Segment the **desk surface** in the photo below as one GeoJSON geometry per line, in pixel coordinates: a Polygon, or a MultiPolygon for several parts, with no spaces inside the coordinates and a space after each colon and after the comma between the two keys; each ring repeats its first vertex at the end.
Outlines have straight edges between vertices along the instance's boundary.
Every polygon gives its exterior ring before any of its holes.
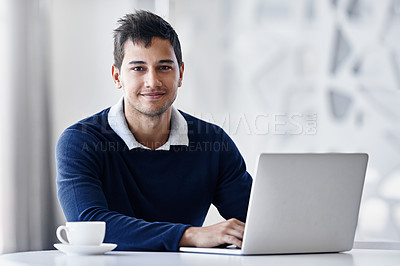
{"type": "Polygon", "coordinates": [[[110,266],[116,265],[120,266],[129,265],[165,265],[182,266],[189,265],[193,266],[200,265],[214,266],[257,265],[277,265],[281,266],[290,265],[303,266],[301,265],[314,266],[327,266],[332,265],[355,266],[391,266],[400,266],[400,250],[381,250],[353,249],[352,251],[344,253],[326,254],[288,255],[239,256],[231,255],[200,254],[188,253],[160,252],[109,252],[103,255],[91,256],[74,256],[66,255],[58,251],[49,251],[25,252],[0,255],[0,266],[35,265],[76,266],[88,266],[92,265],[101,266],[110,266]]]}

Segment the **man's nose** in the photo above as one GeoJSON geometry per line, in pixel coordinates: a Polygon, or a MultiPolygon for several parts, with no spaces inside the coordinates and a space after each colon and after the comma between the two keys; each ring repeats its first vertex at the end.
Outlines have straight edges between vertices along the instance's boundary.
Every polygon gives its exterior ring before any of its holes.
{"type": "Polygon", "coordinates": [[[151,88],[156,88],[161,86],[162,84],[162,83],[159,78],[156,70],[149,70],[146,76],[145,85],[146,87],[151,88]]]}

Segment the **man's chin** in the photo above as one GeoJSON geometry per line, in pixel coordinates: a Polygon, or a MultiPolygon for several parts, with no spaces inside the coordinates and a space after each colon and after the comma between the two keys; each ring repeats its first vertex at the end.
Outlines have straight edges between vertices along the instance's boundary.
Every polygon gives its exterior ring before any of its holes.
{"type": "Polygon", "coordinates": [[[140,110],[138,111],[142,114],[149,117],[157,117],[162,115],[167,111],[169,107],[165,107],[161,108],[153,109],[140,110]]]}

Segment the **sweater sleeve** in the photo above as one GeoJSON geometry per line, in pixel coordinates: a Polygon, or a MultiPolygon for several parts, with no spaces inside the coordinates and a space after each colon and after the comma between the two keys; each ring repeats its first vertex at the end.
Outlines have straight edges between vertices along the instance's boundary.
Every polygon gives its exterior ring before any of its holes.
{"type": "Polygon", "coordinates": [[[246,218],[252,182],[252,179],[249,173],[247,172],[245,162],[238,149],[230,137],[222,130],[221,139],[221,149],[219,155],[219,174],[217,187],[213,202],[213,203],[217,208],[222,217],[226,219],[235,218],[244,222],[245,222],[246,218]]]}
{"type": "Polygon", "coordinates": [[[101,179],[103,155],[98,150],[98,144],[101,142],[92,134],[83,130],[73,129],[67,129],[60,137],[57,143],[56,150],[57,182],[57,188],[58,198],[64,213],[67,221],[106,221],[106,231],[105,242],[118,244],[117,250],[143,250],[178,251],[179,242],[184,232],[190,226],[182,224],[163,222],[148,222],[144,220],[133,217],[127,216],[109,209],[106,198],[103,191],[101,179]]]}

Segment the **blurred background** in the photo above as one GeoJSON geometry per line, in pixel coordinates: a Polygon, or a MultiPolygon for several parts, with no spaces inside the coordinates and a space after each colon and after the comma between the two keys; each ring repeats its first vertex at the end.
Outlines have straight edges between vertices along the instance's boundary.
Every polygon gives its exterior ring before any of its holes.
{"type": "MultiPolygon", "coordinates": [[[[245,159],[249,172],[253,175],[258,154],[262,152],[367,152],[370,156],[356,240],[379,241],[400,241],[400,0],[178,0],[1,0],[0,5],[0,109],[1,118],[0,141],[0,253],[54,248],[56,227],[66,221],[56,199],[54,149],[58,137],[66,127],[116,103],[122,94],[114,86],[111,77],[111,70],[113,46],[112,33],[120,17],[137,9],[145,9],[156,13],[171,23],[180,37],[185,65],[184,79],[175,107],[223,127],[234,140],[245,159]]],[[[211,208],[205,224],[211,224],[221,219],[215,209],[211,208]]]]}

